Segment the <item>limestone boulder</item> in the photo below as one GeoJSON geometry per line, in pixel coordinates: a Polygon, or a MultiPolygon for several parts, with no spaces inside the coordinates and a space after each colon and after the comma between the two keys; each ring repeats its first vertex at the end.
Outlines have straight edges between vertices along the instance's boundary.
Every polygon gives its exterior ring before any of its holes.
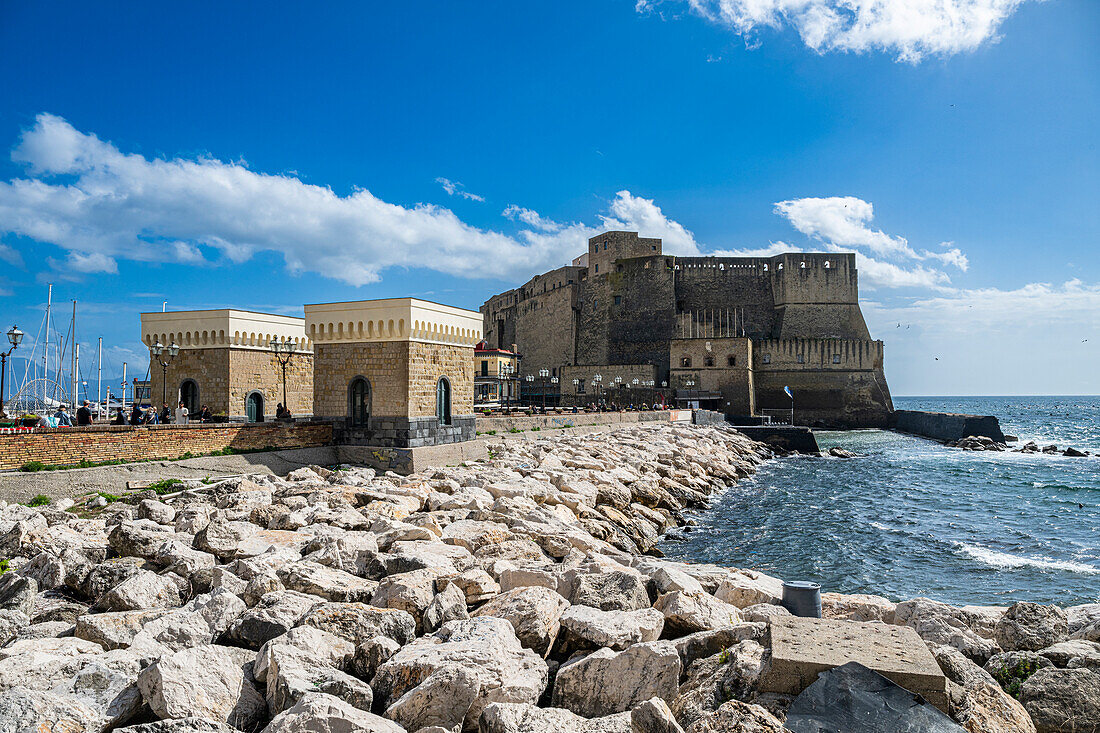
{"type": "Polygon", "coordinates": [[[415,621],[409,613],[398,609],[380,608],[360,603],[345,603],[329,602],[315,605],[300,620],[301,626],[312,626],[329,632],[353,644],[358,645],[378,636],[386,636],[401,645],[409,644],[415,637],[415,621]]]}
{"type": "Polygon", "coordinates": [[[546,657],[556,641],[560,628],[560,618],[570,604],[556,592],[546,588],[529,586],[502,593],[483,605],[474,612],[474,616],[491,616],[505,619],[511,623],[522,645],[546,657]]]}
{"type": "Polygon", "coordinates": [[[722,580],[714,594],[717,599],[741,608],[763,603],[780,605],[782,598],[782,581],[778,579],[756,571],[743,569],[732,571],[722,580]]]}
{"type": "Polygon", "coordinates": [[[33,579],[14,572],[8,572],[0,576],[0,611],[13,611],[23,614],[29,618],[34,615],[35,603],[39,590],[37,582],[33,579]]]}
{"type": "Polygon", "coordinates": [[[304,560],[299,562],[289,564],[279,569],[278,576],[287,589],[313,595],[332,601],[345,602],[368,602],[377,585],[374,581],[366,580],[350,573],[314,562],[304,560]]]}
{"type": "Polygon", "coordinates": [[[95,710],[75,699],[65,695],[17,686],[0,692],[0,733],[36,733],[40,732],[79,733],[98,730],[96,723],[98,717],[95,710]]]}
{"type": "Polygon", "coordinates": [[[334,696],[359,709],[369,712],[373,698],[372,690],[366,683],[327,664],[321,656],[292,645],[273,641],[266,644],[264,677],[266,685],[266,698],[268,710],[273,716],[292,707],[307,694],[320,692],[334,696]]]}
{"type": "Polygon", "coordinates": [[[1006,651],[1039,651],[1069,638],[1068,621],[1064,612],[1058,606],[1021,602],[1010,607],[997,623],[995,627],[996,642],[1006,651]]]}
{"type": "Polygon", "coordinates": [[[783,733],[787,730],[780,721],[764,708],[759,705],[743,703],[734,699],[723,704],[716,710],[701,717],[686,729],[686,733],[783,733]]]}
{"type": "Polygon", "coordinates": [[[908,625],[927,643],[934,646],[947,645],[957,649],[970,659],[979,665],[984,665],[989,658],[1002,650],[995,641],[981,637],[971,628],[974,621],[972,615],[942,603],[921,598],[897,604],[895,611],[895,624],[908,625]]]}
{"type": "Polygon", "coordinates": [[[489,522],[469,520],[460,520],[449,524],[443,528],[442,542],[463,547],[471,553],[476,553],[482,546],[497,544],[512,539],[513,535],[509,530],[507,525],[495,522],[489,522]]]}
{"type": "Polygon", "coordinates": [[[343,669],[349,665],[355,653],[355,645],[326,631],[310,626],[299,626],[285,634],[264,644],[256,656],[252,672],[257,681],[266,683],[266,674],[272,660],[270,652],[278,645],[294,648],[311,656],[315,664],[327,666],[337,669],[343,669]]]}
{"type": "Polygon", "coordinates": [[[267,727],[263,729],[264,733],[406,733],[402,727],[391,721],[357,708],[334,696],[322,693],[313,693],[305,696],[292,707],[276,716],[267,727]]]}
{"type": "Polygon", "coordinates": [[[137,685],[138,676],[141,670],[141,662],[136,655],[120,650],[91,659],[70,679],[54,687],[52,691],[61,694],[86,706],[96,713],[92,730],[110,730],[133,719],[142,709],[143,699],[137,685]]]}
{"type": "Polygon", "coordinates": [[[157,574],[147,570],[141,570],[127,578],[107,592],[96,605],[106,611],[127,611],[179,607],[182,602],[179,584],[169,576],[157,574]]]}
{"type": "Polygon", "coordinates": [[[444,589],[436,594],[425,610],[422,617],[423,629],[429,632],[435,630],[448,621],[465,619],[469,617],[467,606],[466,595],[460,586],[456,584],[448,584],[444,589]]]}
{"type": "Polygon", "coordinates": [[[368,680],[373,679],[379,667],[395,654],[402,647],[399,643],[388,637],[380,635],[369,639],[356,646],[350,665],[352,673],[361,679],[368,680]]]}
{"type": "Polygon", "coordinates": [[[570,711],[559,708],[540,708],[530,704],[494,702],[487,706],[481,715],[479,733],[644,733],[632,726],[631,714],[626,712],[592,719],[582,717],[570,711]]]}
{"type": "Polygon", "coordinates": [[[318,597],[291,591],[279,591],[264,595],[256,606],[241,614],[233,623],[227,632],[228,638],[249,648],[256,650],[265,643],[288,632],[292,628],[316,605],[322,601],[318,597]]]}
{"type": "Polygon", "coordinates": [[[622,651],[605,648],[562,665],[556,675],[551,703],[556,707],[562,707],[585,717],[597,717],[626,711],[655,696],[669,701],[676,697],[680,673],[680,661],[674,645],[666,641],[636,643],[622,651]]]}
{"type": "Polygon", "coordinates": [[[490,617],[481,617],[462,621],[450,621],[434,634],[420,638],[400,649],[379,668],[372,682],[375,693],[387,708],[437,670],[444,667],[460,667],[471,673],[480,683],[479,692],[464,715],[464,727],[475,727],[482,710],[491,701],[503,701],[536,703],[547,685],[548,668],[540,656],[522,647],[509,621],[490,617]]]}
{"type": "Polygon", "coordinates": [[[658,567],[649,577],[658,595],[672,592],[695,593],[701,593],[705,592],[702,584],[696,579],[683,570],[670,565],[658,567]]]}
{"type": "Polygon", "coordinates": [[[1084,668],[1062,669],[1052,667],[1038,670],[1024,682],[1020,690],[1020,701],[1029,714],[1039,733],[1097,733],[1100,729],[1100,674],[1084,668]]]}
{"type": "Polygon", "coordinates": [[[6,644],[15,637],[20,630],[30,625],[30,618],[21,611],[11,610],[0,610],[0,647],[6,644]]]}
{"type": "Polygon", "coordinates": [[[255,688],[245,666],[253,661],[254,655],[246,650],[214,645],[207,645],[167,654],[145,669],[138,678],[138,687],[146,703],[159,718],[168,719],[195,716],[226,723],[234,727],[247,730],[263,718],[266,712],[265,700],[255,688]]]}
{"type": "Polygon", "coordinates": [[[411,731],[434,726],[447,730],[458,730],[463,726],[468,712],[480,694],[481,682],[473,670],[460,666],[444,666],[435,669],[418,685],[407,691],[386,708],[385,716],[411,731]]]}
{"type": "Polygon", "coordinates": [[[572,605],[587,606],[605,611],[630,611],[649,608],[650,602],[645,583],[639,574],[617,570],[608,572],[582,573],[577,574],[572,578],[569,600],[572,605]]]}
{"type": "Polygon", "coordinates": [[[696,661],[688,668],[685,682],[679,687],[676,697],[671,701],[670,706],[678,722],[687,729],[701,718],[715,711],[728,699],[748,701],[768,669],[768,651],[761,644],[747,639],[717,654],[696,661]]]}
{"type": "Polygon", "coordinates": [[[747,622],[735,626],[707,631],[697,632],[675,640],[677,651],[680,656],[682,669],[689,670],[693,662],[718,654],[723,651],[735,647],[743,641],[750,640],[762,645],[768,644],[768,625],[763,622],[747,622]]]}
{"type": "Polygon", "coordinates": [[[895,622],[895,614],[896,604],[881,596],[866,594],[844,594],[827,592],[821,594],[822,618],[867,622],[876,621],[891,624],[895,622]]]}
{"type": "Polygon", "coordinates": [[[696,632],[734,626],[743,621],[738,607],[724,602],[704,592],[690,593],[679,591],[662,594],[652,606],[664,615],[666,631],[677,636],[696,632]]]}
{"type": "Polygon", "coordinates": [[[194,717],[188,717],[169,720],[163,720],[139,724],[116,729],[115,733],[238,733],[237,729],[223,723],[202,718],[194,717]]]}
{"type": "Polygon", "coordinates": [[[640,704],[631,711],[630,718],[632,729],[635,733],[684,733],[683,729],[676,720],[671,710],[665,701],[660,698],[655,697],[640,704]]]}
{"type": "Polygon", "coordinates": [[[630,611],[603,611],[589,606],[573,605],[564,610],[559,620],[561,633],[572,647],[583,649],[595,649],[606,647],[616,650],[622,650],[636,643],[656,641],[660,638],[664,624],[664,614],[652,608],[630,611]]]}
{"type": "Polygon", "coordinates": [[[188,578],[202,570],[212,570],[216,564],[215,555],[195,549],[189,544],[176,539],[170,539],[160,544],[155,551],[152,561],[169,571],[188,578]]]}
{"type": "Polygon", "coordinates": [[[1089,641],[1100,642],[1100,603],[1094,603],[1074,606],[1065,609],[1069,633],[1072,638],[1081,638],[1089,641]]]}
{"type": "Polygon", "coordinates": [[[969,733],[1035,733],[1036,728],[1027,711],[1020,702],[1007,694],[997,684],[985,683],[976,683],[966,688],[963,704],[953,711],[952,717],[969,733]]]}
{"type": "Polygon", "coordinates": [[[483,602],[500,593],[500,587],[490,574],[481,568],[472,568],[457,575],[440,577],[437,582],[437,588],[442,589],[452,584],[457,585],[463,592],[467,605],[472,606],[483,602]]]}
{"type": "Polygon", "coordinates": [[[158,550],[164,542],[176,538],[176,533],[172,527],[166,527],[148,519],[141,519],[132,521],[123,521],[116,525],[108,534],[108,545],[115,554],[122,557],[139,557],[149,561],[154,560],[158,550]]]}
{"type": "Polygon", "coordinates": [[[1059,642],[1039,651],[1038,654],[1048,659],[1057,667],[1086,667],[1100,672],[1100,644],[1082,639],[1072,639],[1067,641],[1059,642]]]}
{"type": "Polygon", "coordinates": [[[436,595],[436,574],[430,570],[416,570],[388,576],[379,583],[372,599],[372,605],[405,611],[416,620],[418,629],[422,629],[423,614],[436,595]]]}

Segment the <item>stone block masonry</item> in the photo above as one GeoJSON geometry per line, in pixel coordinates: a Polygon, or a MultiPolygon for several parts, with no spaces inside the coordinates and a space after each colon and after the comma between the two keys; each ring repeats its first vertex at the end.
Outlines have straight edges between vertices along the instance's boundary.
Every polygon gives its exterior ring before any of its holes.
{"type": "Polygon", "coordinates": [[[853,661],[861,663],[908,690],[922,695],[932,704],[947,713],[948,707],[946,679],[925,643],[912,628],[882,624],[794,617],[773,617],[770,622],[771,650],[771,666],[761,685],[763,691],[796,696],[816,680],[819,673],[853,661]]]}
{"type": "Polygon", "coordinates": [[[1005,436],[1000,427],[998,417],[903,410],[896,410],[893,416],[894,422],[893,426],[896,430],[946,442],[956,441],[969,436],[987,437],[996,442],[1005,443],[1005,436]]]}
{"type": "Polygon", "coordinates": [[[226,449],[247,450],[302,448],[323,446],[332,442],[332,424],[309,422],[296,423],[269,422],[246,424],[214,424],[133,426],[95,426],[83,428],[39,429],[32,433],[0,435],[0,470],[17,469],[27,463],[36,461],[48,465],[78,465],[82,460],[94,463],[118,460],[125,462],[155,459],[175,459],[187,454],[198,455],[226,449]]]}

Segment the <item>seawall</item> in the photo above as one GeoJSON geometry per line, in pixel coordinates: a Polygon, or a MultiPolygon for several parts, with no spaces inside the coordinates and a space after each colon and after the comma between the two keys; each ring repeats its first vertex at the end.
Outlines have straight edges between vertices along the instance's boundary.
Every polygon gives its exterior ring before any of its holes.
{"type": "Polygon", "coordinates": [[[1005,443],[1005,436],[1000,427],[998,418],[994,416],[984,416],[949,413],[941,413],[907,410],[895,410],[893,417],[893,426],[895,430],[945,442],[957,440],[969,436],[984,436],[1001,443],[1005,443]]]}

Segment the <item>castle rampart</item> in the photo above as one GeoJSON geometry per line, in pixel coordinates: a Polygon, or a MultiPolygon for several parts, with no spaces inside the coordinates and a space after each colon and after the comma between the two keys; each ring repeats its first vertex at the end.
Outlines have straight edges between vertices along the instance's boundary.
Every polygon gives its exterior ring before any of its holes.
{"type": "Polygon", "coordinates": [[[728,411],[789,407],[789,399],[775,397],[778,382],[796,378],[807,399],[806,419],[840,426],[885,425],[892,406],[884,380],[882,343],[872,341],[858,304],[858,278],[854,253],[790,253],[769,257],[679,257],[663,254],[660,241],[630,232],[606,232],[590,239],[587,252],[570,265],[533,278],[521,288],[492,297],[482,308],[486,340],[494,346],[519,350],[523,375],[546,369],[558,377],[564,367],[650,365],[670,402],[692,397],[675,386],[674,377],[683,377],[672,345],[684,339],[748,339],[744,364],[726,374],[707,379],[729,404],[713,405],[728,411]]]}

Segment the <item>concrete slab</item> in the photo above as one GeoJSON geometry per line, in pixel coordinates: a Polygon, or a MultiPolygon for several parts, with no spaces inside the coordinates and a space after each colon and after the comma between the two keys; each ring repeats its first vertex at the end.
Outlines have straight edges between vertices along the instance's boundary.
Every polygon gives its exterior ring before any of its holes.
{"type": "Polygon", "coordinates": [[[816,680],[819,673],[853,661],[858,662],[886,677],[907,690],[921,695],[940,710],[947,711],[946,679],[928,648],[912,628],[885,624],[795,617],[772,617],[769,622],[771,638],[771,667],[761,684],[761,691],[797,695],[816,680]]]}

